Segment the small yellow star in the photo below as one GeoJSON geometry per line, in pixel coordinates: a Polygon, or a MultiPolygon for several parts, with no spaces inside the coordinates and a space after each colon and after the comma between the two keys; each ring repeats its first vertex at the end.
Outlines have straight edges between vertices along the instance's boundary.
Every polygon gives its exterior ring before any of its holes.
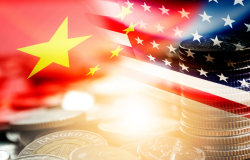
{"type": "Polygon", "coordinates": [[[90,74],[94,75],[93,74],[98,70],[102,68],[98,68],[99,64],[94,68],[90,68],[90,72],[87,74],[86,75],[86,76],[90,74]]]}
{"type": "Polygon", "coordinates": [[[123,6],[122,7],[122,12],[116,17],[121,17],[119,16],[123,17],[120,19],[123,20],[127,14],[133,13],[132,12],[130,9],[132,5],[128,6],[127,8],[123,6]]]}
{"type": "Polygon", "coordinates": [[[55,63],[62,65],[66,67],[69,67],[68,51],[72,48],[79,44],[90,37],[90,36],[79,37],[75,38],[68,39],[68,16],[63,22],[50,40],[49,42],[42,43],[22,48],[16,49],[18,50],[35,56],[40,57],[40,59],[30,74],[28,78],[29,78],[49,65],[54,62],[55,63]]]}
{"type": "Polygon", "coordinates": [[[118,56],[120,51],[124,49],[119,47],[121,46],[119,45],[116,50],[110,52],[113,53],[111,57],[110,56],[110,60],[113,56],[118,56]]]}
{"type": "Polygon", "coordinates": [[[134,28],[138,23],[134,25],[133,25],[132,21],[130,25],[129,27],[130,28],[128,28],[122,31],[126,31],[126,35],[127,34],[131,31],[134,31],[134,28]]]}

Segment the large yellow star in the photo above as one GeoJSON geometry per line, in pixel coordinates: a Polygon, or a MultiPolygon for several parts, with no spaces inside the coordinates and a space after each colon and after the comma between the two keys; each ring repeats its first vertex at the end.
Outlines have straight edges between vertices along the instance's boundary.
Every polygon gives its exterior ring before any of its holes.
{"type": "Polygon", "coordinates": [[[96,71],[100,69],[99,67],[98,69],[99,64],[94,68],[90,68],[90,72],[87,74],[86,75],[86,76],[90,74],[92,74],[93,75],[96,71]]]}
{"type": "Polygon", "coordinates": [[[68,52],[69,50],[82,42],[92,36],[87,36],[75,38],[68,39],[68,17],[67,17],[50,40],[49,42],[42,43],[22,48],[16,49],[18,50],[35,56],[40,57],[40,59],[32,71],[28,78],[29,78],[41,70],[49,65],[54,62],[55,63],[62,65],[66,67],[69,67],[69,63],[68,52]]]}
{"type": "Polygon", "coordinates": [[[124,19],[126,15],[132,13],[132,11],[130,9],[132,5],[128,6],[127,8],[123,6],[122,7],[122,12],[117,16],[120,17],[121,16],[122,17],[121,20],[123,20],[124,19]]]}
{"type": "Polygon", "coordinates": [[[138,23],[134,25],[133,25],[132,21],[130,25],[129,27],[130,28],[128,28],[122,31],[126,31],[126,35],[127,34],[131,31],[134,31],[134,28],[138,23]]]}
{"type": "Polygon", "coordinates": [[[120,51],[124,49],[119,47],[121,46],[119,45],[116,50],[110,52],[113,53],[110,58],[110,59],[114,56],[118,56],[120,51]]]}

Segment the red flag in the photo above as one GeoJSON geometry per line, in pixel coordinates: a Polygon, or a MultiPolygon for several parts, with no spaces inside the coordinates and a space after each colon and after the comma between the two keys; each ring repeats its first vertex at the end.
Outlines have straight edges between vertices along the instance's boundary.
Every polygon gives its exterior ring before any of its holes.
{"type": "MultiPolygon", "coordinates": [[[[79,1],[77,0],[66,0],[62,1],[58,0],[47,1],[41,0],[34,1],[30,0],[21,1],[5,0],[0,2],[0,19],[1,23],[0,30],[0,45],[0,79],[1,83],[0,87],[0,104],[2,105],[23,106],[21,107],[38,106],[44,104],[44,97],[51,96],[63,92],[70,83],[92,77],[91,75],[85,76],[89,71],[89,68],[93,68],[99,64],[100,64],[99,68],[105,69],[105,61],[108,61],[112,47],[111,43],[103,39],[88,20],[86,19],[85,14],[88,8],[79,1]],[[56,63],[52,63],[45,67],[40,71],[28,79],[28,77],[40,59],[41,58],[18,50],[17,49],[44,43],[49,42],[67,17],[68,17],[68,39],[92,35],[91,37],[68,50],[69,68],[56,63]]],[[[96,72],[95,77],[105,74],[105,71],[101,72],[96,72]]]]}

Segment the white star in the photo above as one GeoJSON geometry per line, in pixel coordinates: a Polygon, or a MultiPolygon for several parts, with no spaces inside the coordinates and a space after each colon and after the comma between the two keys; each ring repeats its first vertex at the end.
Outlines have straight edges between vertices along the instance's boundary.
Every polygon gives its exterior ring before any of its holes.
{"type": "Polygon", "coordinates": [[[248,28],[246,32],[250,31],[250,24],[246,24],[244,23],[248,28]]]}
{"type": "Polygon", "coordinates": [[[177,48],[172,47],[171,43],[170,46],[166,46],[171,50],[168,52],[172,52],[177,53],[175,51],[177,48]]]}
{"type": "Polygon", "coordinates": [[[218,3],[218,1],[216,0],[209,0],[209,2],[214,1],[218,3]]]}
{"type": "Polygon", "coordinates": [[[194,36],[193,41],[198,40],[200,43],[200,38],[203,36],[198,35],[197,29],[195,35],[194,33],[190,33],[194,36]]]}
{"type": "Polygon", "coordinates": [[[198,14],[204,19],[201,21],[205,21],[206,20],[211,23],[209,18],[213,17],[212,16],[208,16],[204,10],[204,12],[203,16],[202,14],[198,14]]]}
{"type": "Polygon", "coordinates": [[[250,83],[246,82],[244,78],[243,81],[238,80],[241,84],[241,86],[245,86],[249,88],[249,86],[248,86],[250,83]]]}
{"type": "Polygon", "coordinates": [[[157,23],[159,24],[154,26],[157,27],[157,32],[161,31],[161,32],[165,33],[163,31],[163,28],[166,28],[159,25],[161,24],[157,23]]]}
{"type": "Polygon", "coordinates": [[[203,75],[207,77],[207,75],[205,75],[209,72],[204,71],[201,67],[201,70],[196,69],[200,72],[200,75],[203,75]]]}
{"type": "Polygon", "coordinates": [[[225,22],[224,26],[228,25],[232,28],[233,28],[232,25],[233,22],[234,24],[235,20],[231,20],[229,15],[228,14],[227,18],[222,18],[225,22]]]}
{"type": "Polygon", "coordinates": [[[144,11],[147,11],[152,12],[150,10],[151,6],[147,6],[145,2],[144,1],[144,5],[140,5],[144,8],[144,11]]]}
{"type": "Polygon", "coordinates": [[[151,54],[150,55],[146,55],[149,57],[150,61],[154,61],[155,63],[155,57],[152,57],[151,54]]]}
{"type": "Polygon", "coordinates": [[[153,40],[153,42],[149,42],[153,45],[153,48],[157,48],[160,49],[158,48],[159,44],[158,44],[153,40]]]}
{"type": "Polygon", "coordinates": [[[224,41],[219,41],[216,35],[215,39],[209,38],[214,42],[213,46],[217,45],[221,47],[220,44],[221,43],[224,41]]]}
{"type": "Polygon", "coordinates": [[[142,44],[143,45],[142,41],[143,42],[143,40],[141,40],[138,36],[136,40],[136,37],[135,39],[137,42],[137,44],[142,44]]]}
{"type": "Polygon", "coordinates": [[[246,47],[244,46],[242,46],[239,41],[238,44],[232,44],[236,47],[236,51],[241,50],[242,50],[246,47]]]}
{"type": "Polygon", "coordinates": [[[225,77],[222,72],[221,75],[217,75],[219,78],[220,76],[220,81],[223,80],[226,82],[228,81],[225,79],[228,79],[228,77],[225,77]]]}
{"type": "Polygon", "coordinates": [[[182,68],[182,70],[185,70],[189,72],[188,69],[190,67],[187,67],[183,64],[179,64],[182,68]]]}
{"type": "Polygon", "coordinates": [[[244,6],[243,1],[245,0],[235,0],[234,5],[238,4],[238,3],[242,5],[243,6],[244,6]]]}
{"type": "Polygon", "coordinates": [[[140,28],[145,28],[146,30],[146,23],[144,23],[141,19],[141,22],[137,22],[140,24],[140,28]]]}
{"type": "Polygon", "coordinates": [[[165,65],[168,65],[172,67],[171,65],[171,61],[170,63],[166,58],[165,60],[162,61],[165,62],[165,65]]]}
{"type": "Polygon", "coordinates": [[[168,10],[169,12],[169,9],[165,9],[165,8],[162,4],[162,8],[158,8],[162,11],[162,14],[167,13],[165,14],[169,15],[168,10]]]}
{"type": "Polygon", "coordinates": [[[189,57],[190,56],[194,58],[194,56],[192,56],[196,53],[191,52],[190,48],[188,51],[184,51],[188,54],[187,57],[189,57]]]}
{"type": "Polygon", "coordinates": [[[188,14],[191,14],[189,12],[185,12],[185,11],[182,7],[182,11],[177,11],[182,14],[182,17],[181,18],[185,17],[189,19],[188,14]]]}
{"type": "Polygon", "coordinates": [[[123,2],[128,5],[128,8],[132,8],[135,9],[133,7],[134,3],[130,3],[129,0],[126,1],[128,2],[123,2]]]}
{"type": "Polygon", "coordinates": [[[179,30],[177,26],[176,29],[172,29],[175,31],[175,36],[178,35],[181,37],[182,37],[181,34],[183,31],[179,30]]]}
{"type": "Polygon", "coordinates": [[[211,61],[213,64],[213,59],[216,59],[212,57],[211,57],[209,53],[208,56],[203,55],[207,58],[206,62],[211,61]]]}

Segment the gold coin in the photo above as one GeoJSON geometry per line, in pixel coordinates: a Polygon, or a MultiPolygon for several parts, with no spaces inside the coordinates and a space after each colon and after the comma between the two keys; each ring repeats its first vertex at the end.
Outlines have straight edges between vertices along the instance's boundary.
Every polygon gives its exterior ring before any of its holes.
{"type": "Polygon", "coordinates": [[[99,135],[95,133],[87,131],[79,130],[65,130],[67,131],[62,131],[49,134],[37,139],[28,145],[22,150],[18,156],[18,157],[31,155],[42,154],[46,154],[53,155],[61,157],[68,159],[71,152],[76,149],[85,146],[94,145],[107,146],[107,143],[105,139],[99,135]]]}

